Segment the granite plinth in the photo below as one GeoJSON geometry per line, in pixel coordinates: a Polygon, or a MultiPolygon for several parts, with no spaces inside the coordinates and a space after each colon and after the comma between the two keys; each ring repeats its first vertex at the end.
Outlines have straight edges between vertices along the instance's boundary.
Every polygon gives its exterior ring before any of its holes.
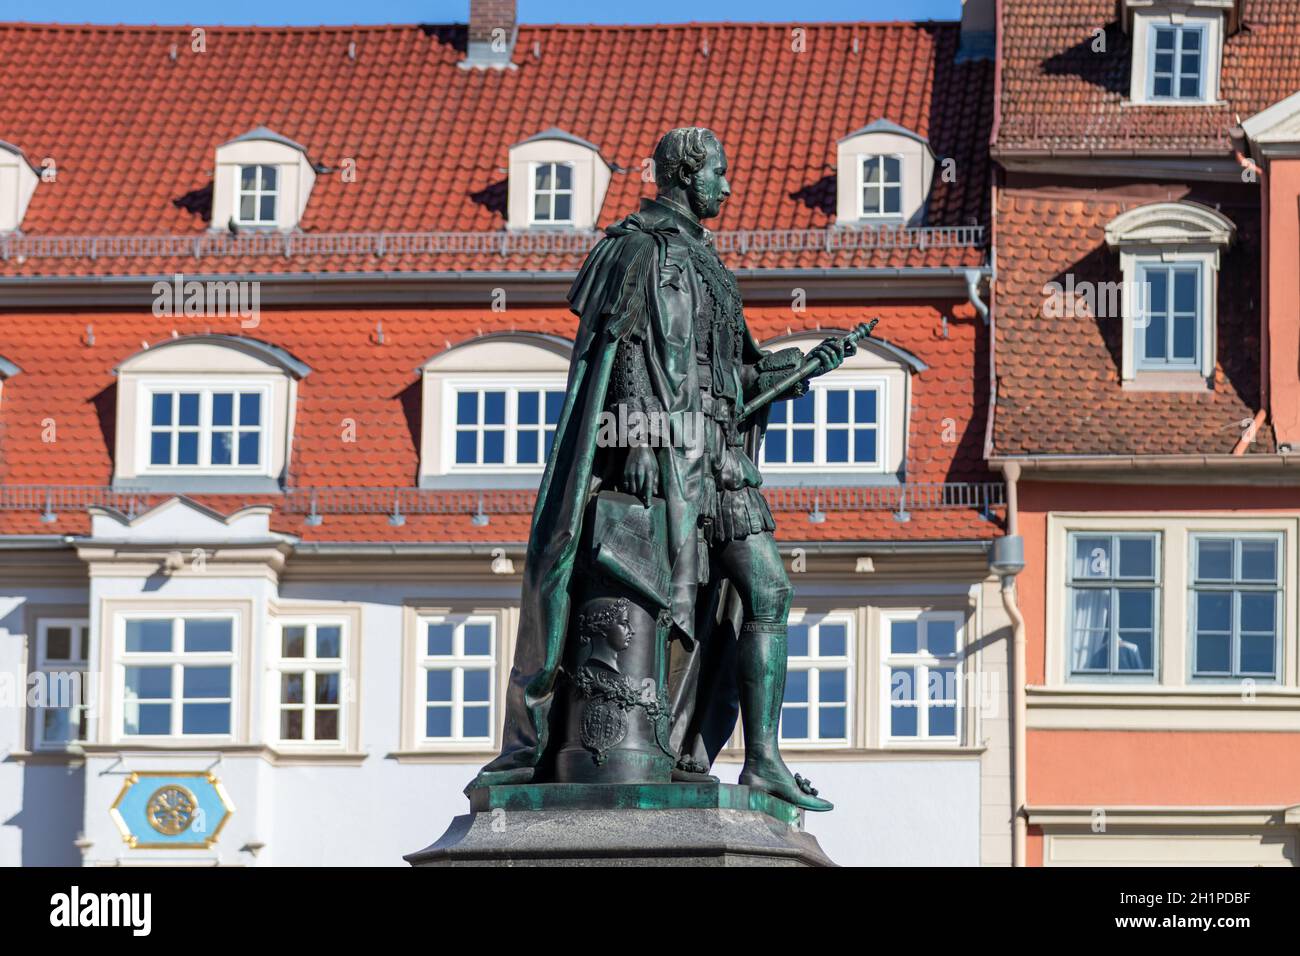
{"type": "Polygon", "coordinates": [[[784,801],[748,787],[714,783],[675,783],[665,784],[534,784],[477,788],[469,791],[471,813],[456,818],[437,843],[404,858],[414,866],[833,866],[812,835],[802,829],[803,812],[784,801]]]}

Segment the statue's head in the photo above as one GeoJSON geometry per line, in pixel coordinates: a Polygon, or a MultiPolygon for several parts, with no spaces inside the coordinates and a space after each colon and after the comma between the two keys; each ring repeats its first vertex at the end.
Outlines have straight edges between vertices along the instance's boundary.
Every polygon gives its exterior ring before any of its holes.
{"type": "Polygon", "coordinates": [[[701,127],[686,127],[672,130],[663,136],[656,147],[653,159],[657,186],[660,195],[672,198],[682,197],[700,220],[717,216],[723,203],[730,196],[730,187],[726,177],[727,161],[722,145],[711,130],[701,127]]]}
{"type": "Polygon", "coordinates": [[[617,671],[617,653],[626,650],[631,643],[632,631],[630,616],[630,600],[625,597],[597,599],[586,603],[577,621],[578,640],[590,659],[598,660],[617,671]]]}

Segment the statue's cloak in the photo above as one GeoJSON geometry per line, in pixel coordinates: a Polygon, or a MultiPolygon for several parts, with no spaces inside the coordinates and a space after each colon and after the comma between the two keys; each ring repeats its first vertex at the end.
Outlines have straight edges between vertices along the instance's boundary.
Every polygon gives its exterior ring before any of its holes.
{"type": "MultiPolygon", "coordinates": [[[[568,293],[571,309],[580,317],[564,404],[537,497],[525,558],[515,658],[506,695],[502,751],[469,786],[529,782],[547,752],[550,711],[564,650],[572,599],[570,590],[588,503],[602,486],[599,435],[617,344],[629,338],[643,347],[652,384],[675,429],[689,428],[688,417],[699,413],[700,395],[694,343],[694,313],[704,300],[684,233],[704,234],[702,227],[657,201],[643,200],[641,210],[610,227],[587,259],[568,293]]],[[[675,446],[659,450],[660,489],[668,514],[667,548],[671,568],[673,640],[670,682],[674,746],[710,764],[734,728],[738,708],[733,669],[727,665],[738,628],[739,603],[722,582],[700,583],[709,577],[698,522],[703,459],[675,446]]],[[[751,365],[763,354],[745,327],[742,361],[751,365]]],[[[749,428],[750,455],[755,455],[766,417],[749,428]]]]}

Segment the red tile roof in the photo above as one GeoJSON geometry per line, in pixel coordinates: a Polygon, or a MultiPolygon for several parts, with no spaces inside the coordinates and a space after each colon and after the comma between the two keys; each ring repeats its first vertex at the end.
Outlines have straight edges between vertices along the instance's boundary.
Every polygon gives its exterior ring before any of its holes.
{"type": "MultiPolygon", "coordinates": [[[[1231,188],[1208,192],[1179,187],[1149,187],[1139,190],[999,189],[996,212],[997,293],[995,301],[997,398],[994,416],[993,454],[999,456],[1082,454],[1224,454],[1231,452],[1259,408],[1260,331],[1259,326],[1259,215],[1256,194],[1245,191],[1233,201],[1231,188]],[[1075,284],[1121,281],[1119,257],[1104,246],[1104,228],[1118,213],[1155,198],[1188,199],[1218,206],[1237,226],[1236,244],[1222,254],[1218,304],[1218,352],[1212,390],[1201,393],[1133,391],[1121,387],[1121,321],[1115,317],[1094,318],[1078,303],[1079,317],[1051,318],[1044,313],[1044,287],[1051,282],[1067,285],[1066,274],[1073,274],[1075,284]]],[[[1261,428],[1251,451],[1272,451],[1271,431],[1261,428]]]]}
{"type": "MultiPolygon", "coordinates": [[[[622,216],[651,188],[638,173],[663,130],[685,124],[710,124],[729,148],[735,194],[716,223],[718,230],[823,229],[834,219],[836,140],[882,116],[927,136],[937,154],[957,161],[954,181],[936,175],[928,209],[931,226],[986,223],[993,69],[989,60],[955,64],[958,24],[869,24],[807,25],[804,52],[794,52],[790,25],[720,24],[629,27],[521,26],[512,70],[460,70],[465,29],[437,26],[206,29],[206,53],[191,52],[189,27],[0,26],[0,138],[19,146],[34,163],[53,159],[58,180],[38,186],[21,228],[29,235],[203,235],[208,223],[176,202],[211,187],[215,147],[261,123],[303,145],[312,160],[336,167],[347,157],[356,161],[355,183],[327,173],[319,176],[300,227],[307,234],[399,232],[500,232],[504,227],[506,151],[511,144],[554,125],[589,140],[630,173],[615,173],[600,217],[602,225],[622,216]]],[[[582,256],[485,253],[190,256],[184,253],[0,261],[0,275],[141,274],[175,272],[575,269],[582,256]]],[[[983,261],[982,248],[735,252],[728,256],[734,266],[967,266],[983,261]]]]}
{"type": "MultiPolygon", "coordinates": [[[[416,482],[418,467],[419,366],[448,347],[490,331],[513,329],[573,336],[577,320],[563,308],[515,308],[503,313],[465,309],[263,310],[256,336],[289,352],[313,370],[299,384],[289,486],[293,488],[411,488],[416,482]],[[340,421],[356,421],[355,442],[343,442],[340,421]],[[377,345],[372,333],[382,319],[385,343],[377,345]]],[[[0,485],[108,485],[111,481],[117,393],[112,369],[150,342],[206,331],[240,334],[236,320],[154,317],[150,313],[18,313],[5,317],[4,356],[23,370],[4,384],[0,434],[0,485]],[[94,345],[86,345],[86,323],[94,323],[94,345]]],[[[966,302],[882,306],[868,310],[858,306],[811,305],[805,313],[763,304],[747,310],[755,335],[764,340],[802,329],[850,328],[868,315],[880,315],[879,336],[918,357],[929,369],[914,376],[906,477],[915,482],[977,482],[990,480],[982,461],[988,332],[966,302]]],[[[277,505],[274,527],[312,540],[388,540],[497,541],[526,539],[529,513],[493,514],[488,526],[473,525],[468,514],[409,515],[405,525],[393,527],[384,514],[326,515],[320,526],[308,526],[300,512],[289,513],[281,496],[196,496],[224,514],[260,500],[277,505]]],[[[913,510],[910,522],[896,521],[892,511],[836,510],[828,506],[826,523],[809,523],[804,512],[779,512],[782,533],[792,538],[857,539],[988,538],[998,529],[971,509],[913,510]]],[[[86,526],[84,511],[68,510],[51,526],[30,511],[0,511],[0,534],[80,533],[86,526]]]]}
{"type": "Polygon", "coordinates": [[[1243,27],[1224,41],[1220,106],[1174,107],[1133,106],[1127,103],[1130,80],[1130,39],[1116,20],[1116,0],[1002,0],[1000,119],[995,144],[997,150],[1126,150],[1159,149],[1222,153],[1229,149],[1228,130],[1239,122],[1300,89],[1300,58],[1295,51],[1300,38],[1300,4],[1293,0],[1244,0],[1243,27]],[[1092,50],[1095,30],[1105,27],[1105,53],[1092,50]]]}

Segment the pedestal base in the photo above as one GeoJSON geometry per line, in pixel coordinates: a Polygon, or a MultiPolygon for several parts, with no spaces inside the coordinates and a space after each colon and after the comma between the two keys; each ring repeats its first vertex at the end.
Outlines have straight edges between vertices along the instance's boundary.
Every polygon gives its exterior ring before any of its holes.
{"type": "Polygon", "coordinates": [[[480,788],[470,791],[471,813],[454,819],[447,832],[432,846],[404,857],[414,866],[672,866],[833,866],[812,835],[802,829],[802,811],[766,793],[730,784],[537,784],[480,788]]]}

